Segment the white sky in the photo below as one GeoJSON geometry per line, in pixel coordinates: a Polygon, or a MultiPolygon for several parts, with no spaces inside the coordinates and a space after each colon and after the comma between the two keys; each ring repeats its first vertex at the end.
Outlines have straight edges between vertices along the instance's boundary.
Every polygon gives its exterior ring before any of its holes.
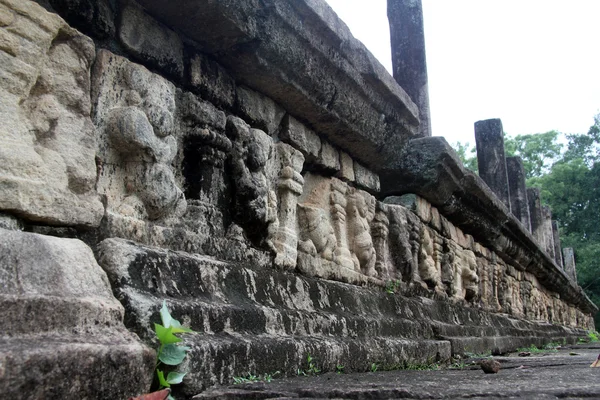
{"type": "MultiPolygon", "coordinates": [[[[506,133],[512,136],[519,134],[539,133],[555,130],[565,133],[586,133],[600,109],[600,0],[422,0],[423,5],[429,82],[430,101],[433,135],[446,137],[448,142],[467,141],[474,143],[473,123],[479,119],[501,118],[506,133]]],[[[391,68],[389,29],[386,13],[386,0],[326,0],[348,26],[355,37],[362,41],[390,72],[391,68]]]]}

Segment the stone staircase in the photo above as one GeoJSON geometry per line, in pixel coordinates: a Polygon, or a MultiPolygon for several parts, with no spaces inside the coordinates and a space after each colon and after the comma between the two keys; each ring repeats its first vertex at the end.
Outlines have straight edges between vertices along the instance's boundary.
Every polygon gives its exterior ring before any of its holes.
{"type": "Polygon", "coordinates": [[[209,257],[148,247],[119,239],[107,239],[98,246],[97,257],[112,283],[116,297],[126,306],[125,325],[150,343],[154,335],[152,325],[160,320],[158,311],[164,298],[173,315],[199,333],[185,336],[185,343],[192,348],[187,362],[181,369],[189,371],[180,390],[183,395],[195,395],[211,385],[228,383],[238,376],[267,374],[280,371],[282,375],[291,376],[308,369],[307,356],[312,356],[316,367],[324,372],[335,371],[337,365],[343,365],[345,372],[368,370],[373,362],[381,369],[392,369],[447,361],[454,355],[466,352],[479,353],[491,348],[494,353],[502,353],[522,346],[541,345],[550,341],[573,341],[585,332],[580,330],[520,320],[422,296],[405,297],[395,293],[388,293],[379,287],[363,287],[309,277],[272,268],[219,261],[209,257]]]}

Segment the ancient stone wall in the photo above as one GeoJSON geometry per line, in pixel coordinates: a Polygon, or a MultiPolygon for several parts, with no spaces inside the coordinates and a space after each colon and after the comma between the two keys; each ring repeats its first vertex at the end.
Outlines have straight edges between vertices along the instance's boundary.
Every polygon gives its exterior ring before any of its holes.
{"type": "Polygon", "coordinates": [[[419,109],[324,2],[271,0],[261,2],[159,1],[0,0],[0,273],[5,318],[25,317],[33,322],[22,329],[29,341],[17,346],[9,331],[2,333],[7,356],[19,361],[8,369],[13,398],[51,398],[68,384],[52,384],[51,374],[31,371],[30,350],[49,366],[61,365],[67,356],[49,354],[45,342],[82,343],[81,354],[69,357],[68,372],[94,382],[86,387],[72,387],[65,397],[80,398],[90,394],[123,397],[145,390],[152,378],[152,330],[162,300],[199,334],[186,337],[191,350],[181,394],[189,397],[211,384],[222,383],[247,372],[298,371],[308,354],[319,355],[322,370],[334,370],[338,362],[357,372],[375,360],[389,366],[410,362],[446,361],[454,354],[489,349],[498,352],[551,340],[574,340],[592,326],[594,307],[577,286],[544,257],[530,236],[522,233],[494,195],[454,164],[436,175],[425,158],[434,153],[412,154],[418,140],[419,109]],[[501,218],[491,222],[481,211],[488,202],[501,218]],[[107,369],[122,381],[91,379],[107,369]],[[35,327],[54,317],[62,322],[41,332],[35,327]],[[22,303],[32,297],[36,303],[24,310],[22,303]],[[124,361],[106,366],[115,357],[124,361]]]}

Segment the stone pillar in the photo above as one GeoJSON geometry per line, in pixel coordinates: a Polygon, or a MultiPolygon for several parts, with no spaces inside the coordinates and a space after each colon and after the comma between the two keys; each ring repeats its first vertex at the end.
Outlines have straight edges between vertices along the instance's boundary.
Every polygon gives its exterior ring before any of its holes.
{"type": "Polygon", "coordinates": [[[542,211],[540,191],[538,188],[527,188],[527,194],[530,218],[531,233],[539,245],[543,247],[545,242],[544,235],[543,224],[542,211]]]}
{"type": "MultiPolygon", "coordinates": [[[[348,247],[347,229],[346,216],[347,216],[346,207],[347,203],[346,194],[348,190],[348,185],[340,180],[335,178],[333,178],[331,182],[331,193],[330,197],[331,209],[331,213],[335,234],[337,241],[337,247],[334,254],[334,258],[340,266],[353,270],[355,268],[350,251],[348,247]]],[[[357,272],[361,272],[359,267],[357,272]]]]}
{"type": "Polygon", "coordinates": [[[557,264],[558,265],[562,268],[564,268],[563,258],[561,250],[561,246],[559,232],[558,224],[556,220],[554,220],[550,223],[552,223],[552,228],[554,248],[555,260],[557,264]]]}
{"type": "Polygon", "coordinates": [[[298,198],[302,193],[303,189],[304,179],[300,173],[304,163],[304,157],[299,151],[288,145],[283,143],[277,143],[277,151],[280,162],[280,171],[278,183],[278,214],[279,226],[275,237],[274,244],[277,254],[275,260],[275,264],[284,269],[293,269],[296,267],[298,238],[297,233],[297,217],[296,217],[298,198]]]}
{"type": "Polygon", "coordinates": [[[394,79],[407,93],[419,108],[420,126],[419,132],[421,137],[431,136],[430,111],[429,105],[428,86],[422,6],[421,0],[387,0],[387,11],[390,27],[393,71],[394,79]]]}
{"type": "Polygon", "coordinates": [[[577,281],[576,266],[575,261],[574,252],[573,248],[564,248],[563,250],[564,268],[567,275],[576,285],[577,281]]]}
{"type": "Polygon", "coordinates": [[[506,157],[506,162],[511,210],[514,216],[523,224],[527,231],[531,232],[531,228],[526,186],[525,179],[525,173],[522,161],[520,157],[506,157]]]}
{"type": "Polygon", "coordinates": [[[507,167],[504,150],[503,129],[502,124],[500,119],[489,119],[475,122],[475,134],[479,175],[510,211],[510,199],[507,172],[507,167]]]}
{"type": "Polygon", "coordinates": [[[376,253],[376,261],[375,268],[380,279],[388,280],[391,279],[401,279],[400,271],[397,272],[398,277],[392,277],[388,268],[387,256],[388,250],[389,220],[386,215],[385,209],[383,204],[377,201],[377,210],[373,220],[371,229],[372,233],[374,246],[376,253]]]}
{"type": "Polygon", "coordinates": [[[554,239],[552,227],[552,213],[550,207],[546,206],[542,206],[543,229],[544,233],[544,241],[542,246],[550,257],[554,260],[555,256],[554,239]]]}

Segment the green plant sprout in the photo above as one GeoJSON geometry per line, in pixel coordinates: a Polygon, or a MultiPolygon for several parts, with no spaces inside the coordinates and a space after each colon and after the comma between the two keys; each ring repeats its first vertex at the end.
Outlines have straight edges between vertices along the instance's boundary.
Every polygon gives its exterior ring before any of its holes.
{"type": "Polygon", "coordinates": [[[395,294],[401,286],[401,281],[399,280],[390,280],[386,282],[386,287],[385,289],[386,293],[391,294],[395,294]]]}
{"type": "Polygon", "coordinates": [[[250,373],[246,376],[233,377],[233,383],[236,384],[252,383],[264,381],[263,382],[271,383],[275,376],[280,375],[280,371],[277,371],[273,373],[266,373],[261,376],[257,376],[250,373]]]}
{"type": "Polygon", "coordinates": [[[307,355],[308,371],[306,371],[310,374],[311,374],[315,375],[320,373],[320,369],[318,369],[316,365],[313,361],[314,361],[313,357],[309,354],[307,355]]]}
{"type": "MultiPolygon", "coordinates": [[[[160,344],[157,353],[156,367],[155,368],[159,383],[159,390],[163,388],[170,388],[172,385],[181,383],[187,372],[182,372],[170,371],[165,378],[164,371],[160,368],[162,364],[170,366],[176,366],[182,363],[191,347],[176,344],[183,340],[175,334],[186,333],[196,333],[189,328],[182,326],[180,322],[171,316],[166,306],[166,302],[164,299],[160,313],[162,324],[155,323],[154,326],[156,336],[160,344]]],[[[170,394],[167,400],[174,400],[170,394]]]]}
{"type": "Polygon", "coordinates": [[[344,372],[344,367],[345,369],[344,365],[340,364],[337,364],[336,367],[336,373],[339,374],[343,374],[344,372]]]}
{"type": "Polygon", "coordinates": [[[378,368],[379,370],[379,365],[376,363],[371,363],[370,370],[372,372],[377,372],[378,368]]]}

